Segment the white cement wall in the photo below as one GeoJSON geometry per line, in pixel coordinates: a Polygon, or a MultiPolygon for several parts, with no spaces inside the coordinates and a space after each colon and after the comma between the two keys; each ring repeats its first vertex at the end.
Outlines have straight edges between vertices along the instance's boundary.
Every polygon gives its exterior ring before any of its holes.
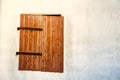
{"type": "Polygon", "coordinates": [[[1,7],[0,11],[1,15],[0,38],[0,80],[120,80],[120,0],[2,0],[1,3],[1,7]],[[64,58],[65,60],[64,64],[65,70],[64,68],[64,73],[53,73],[49,72],[31,71],[19,71],[18,68],[18,56],[15,55],[19,48],[19,31],[17,31],[17,27],[20,25],[19,20],[20,22],[20,18],[19,18],[21,13],[36,13],[34,14],[43,13],[48,13],[46,14],[53,13],[61,13],[65,17],[64,32],[64,43],[65,41],[64,48],[64,58]]]}

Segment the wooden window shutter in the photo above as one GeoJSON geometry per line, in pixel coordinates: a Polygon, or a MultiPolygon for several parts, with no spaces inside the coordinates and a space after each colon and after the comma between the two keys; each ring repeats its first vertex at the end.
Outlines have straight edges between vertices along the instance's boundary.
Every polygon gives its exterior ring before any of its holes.
{"type": "Polygon", "coordinates": [[[64,20],[63,16],[57,15],[44,15],[26,14],[21,14],[20,21],[20,27],[18,27],[18,30],[20,30],[20,37],[19,50],[20,51],[15,54],[19,54],[19,70],[26,70],[39,71],[56,72],[63,72],[63,63],[64,65],[63,56],[64,58],[63,52],[64,36],[63,37],[64,33],[64,20]]]}

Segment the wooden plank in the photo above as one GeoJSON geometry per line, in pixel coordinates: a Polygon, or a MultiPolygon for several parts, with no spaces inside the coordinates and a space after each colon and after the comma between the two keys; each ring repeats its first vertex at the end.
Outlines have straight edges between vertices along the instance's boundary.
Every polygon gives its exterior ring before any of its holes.
{"type": "Polygon", "coordinates": [[[49,26],[50,30],[49,28],[50,33],[49,31],[50,35],[49,33],[50,37],[50,42],[49,47],[50,51],[49,56],[49,71],[52,71],[52,30],[51,32],[52,28],[52,17],[50,15],[50,24],[49,22],[50,25],[49,26]]]}
{"type": "MultiPolygon", "coordinates": [[[[37,44],[38,40],[37,39],[38,35],[38,31],[33,31],[33,35],[34,33],[33,38],[33,43],[34,41],[33,48],[33,52],[37,52],[37,48],[39,46],[37,44]]],[[[37,60],[37,56],[33,56],[33,69],[31,70],[37,70],[37,66],[38,62],[37,60]]],[[[38,28],[38,22],[39,24],[38,20],[38,17],[40,16],[34,16],[34,23],[33,27],[36,28],[38,28]]]]}
{"type": "MultiPolygon", "coordinates": [[[[22,44],[23,40],[23,36],[22,32],[24,31],[20,31],[20,36],[19,47],[19,51],[23,51],[23,42],[22,44]]],[[[23,55],[20,54],[19,57],[19,70],[23,68],[22,64],[23,65],[22,61],[23,63],[23,57],[22,59],[23,55]]],[[[22,28],[24,21],[24,15],[20,15],[20,25],[22,28]]]]}
{"type": "MultiPolygon", "coordinates": [[[[29,36],[29,32],[26,30],[24,30],[24,39],[23,37],[24,41],[23,43],[24,45],[24,52],[29,52],[28,48],[29,46],[29,38],[28,40],[29,36]]],[[[23,70],[29,69],[27,68],[28,60],[27,62],[28,55],[24,55],[23,57],[24,59],[24,63],[23,61],[24,65],[23,63],[24,67],[23,70]]],[[[28,27],[28,17],[29,16],[25,15],[25,26],[28,27]]],[[[23,26],[22,25],[22,27],[23,27],[23,26]]]]}
{"type": "MultiPolygon", "coordinates": [[[[42,31],[38,32],[37,43],[38,43],[37,47],[37,51],[42,53],[41,48],[41,33],[43,32],[40,32],[42,31]]],[[[37,69],[38,71],[41,70],[41,56],[37,56],[37,61],[38,61],[37,65],[37,69]]],[[[38,16],[38,28],[42,28],[42,27],[41,24],[42,26],[41,20],[41,16],[38,16]]]]}
{"type": "MultiPolygon", "coordinates": [[[[29,51],[34,52],[34,31],[30,31],[30,46],[29,51]]],[[[30,27],[34,27],[34,16],[30,15],[30,27]]],[[[33,56],[31,56],[29,57],[30,61],[30,67],[32,71],[33,69],[33,62],[34,64],[33,60],[33,56]]]]}
{"type": "Polygon", "coordinates": [[[55,17],[56,22],[55,25],[56,25],[55,28],[54,33],[55,31],[55,41],[57,41],[53,44],[56,46],[55,49],[54,62],[55,60],[54,64],[55,62],[54,66],[55,64],[55,69],[54,70],[55,72],[59,71],[59,69],[61,65],[59,65],[60,60],[59,62],[58,58],[59,60],[59,56],[58,56],[60,52],[58,51],[60,51],[59,47],[58,43],[59,45],[59,39],[60,35],[59,37],[60,29],[59,31],[60,22],[59,17],[55,17]]]}
{"type": "MultiPolygon", "coordinates": [[[[22,34],[22,38],[21,36],[22,40],[21,42],[22,46],[19,47],[22,47],[22,51],[19,52],[29,52],[29,32],[25,30],[22,30],[20,34],[22,34]]],[[[28,56],[30,55],[22,55],[22,61],[19,61],[23,63],[19,66],[21,66],[23,67],[19,70],[27,70],[28,68],[29,63],[28,60],[28,56]]],[[[21,25],[21,27],[28,26],[28,16],[26,15],[22,15],[24,16],[22,20],[23,21],[23,25],[21,25]]],[[[21,57],[21,56],[20,55],[20,57],[21,57]]]]}
{"type": "Polygon", "coordinates": [[[48,71],[48,63],[49,65],[48,58],[48,53],[47,44],[48,46],[47,41],[47,34],[48,36],[47,30],[48,26],[47,25],[48,16],[43,16],[44,20],[44,30],[45,28],[44,35],[44,43],[43,41],[44,45],[44,49],[43,47],[44,50],[43,50],[45,54],[44,61],[44,71],[48,71]]]}
{"type": "Polygon", "coordinates": [[[41,72],[44,68],[44,61],[45,53],[43,51],[43,44],[44,36],[43,38],[44,29],[43,24],[44,26],[43,21],[43,17],[41,15],[39,21],[40,24],[39,24],[42,29],[43,27],[43,31],[39,33],[39,38],[40,36],[39,40],[40,38],[40,50],[43,54],[42,57],[39,57],[39,67],[40,65],[39,69],[41,72]]]}
{"type": "Polygon", "coordinates": [[[46,52],[47,56],[47,67],[46,71],[50,71],[51,69],[50,61],[51,63],[50,58],[50,16],[48,16],[47,19],[47,24],[46,22],[47,26],[47,54],[46,52]]]}
{"type": "Polygon", "coordinates": [[[46,44],[47,40],[47,31],[46,18],[47,20],[46,16],[42,16],[41,19],[41,20],[43,31],[40,35],[41,35],[41,50],[43,54],[41,60],[40,64],[41,62],[41,71],[46,71],[47,67],[47,58],[46,60],[47,52],[47,42],[46,44]]]}
{"type": "MultiPolygon", "coordinates": [[[[31,31],[25,30],[28,32],[26,34],[28,35],[27,39],[28,38],[27,44],[28,43],[27,51],[31,52],[31,31]]],[[[26,63],[27,68],[24,70],[32,70],[31,61],[31,55],[27,55],[27,65],[26,63]]],[[[27,22],[25,26],[26,28],[31,27],[31,16],[29,15],[24,15],[28,17],[27,20],[27,22]]]]}
{"type": "Polygon", "coordinates": [[[16,55],[20,54],[29,55],[33,55],[42,56],[42,53],[32,52],[16,52],[16,55]]]}
{"type": "Polygon", "coordinates": [[[55,60],[56,58],[55,62],[56,60],[55,65],[56,63],[56,71],[59,72],[63,72],[63,23],[62,25],[63,21],[63,18],[59,17],[61,18],[56,18],[58,19],[58,23],[56,25],[57,27],[55,28],[57,28],[56,32],[57,30],[56,34],[57,38],[56,36],[56,44],[54,45],[58,46],[56,48],[55,54],[56,52],[55,60]]]}
{"type": "MultiPolygon", "coordinates": [[[[21,30],[23,31],[20,31],[20,52],[23,52],[25,49],[24,45],[26,44],[24,44],[25,40],[25,30],[21,30]]],[[[21,70],[27,66],[23,64],[27,62],[26,61],[24,57],[25,57],[25,56],[21,54],[19,57],[19,61],[20,59],[19,64],[20,65],[19,68],[21,70]]],[[[25,26],[25,15],[21,15],[21,25],[20,23],[21,27],[25,26]]]]}
{"type": "Polygon", "coordinates": [[[64,25],[63,25],[64,23],[63,22],[64,22],[63,20],[65,19],[63,17],[60,18],[60,24],[59,24],[59,27],[58,27],[60,31],[59,31],[59,50],[58,51],[59,51],[59,53],[58,56],[59,58],[58,57],[59,65],[58,66],[59,66],[59,72],[63,72],[63,66],[65,65],[63,64],[64,60],[63,59],[64,59],[64,56],[63,53],[64,53],[64,50],[63,49],[64,49],[64,46],[63,45],[64,45],[64,25]],[[60,51],[59,50],[60,50],[60,51]]]}
{"type": "Polygon", "coordinates": [[[63,72],[63,23],[62,25],[63,21],[63,18],[59,17],[52,17],[51,20],[51,31],[50,29],[51,33],[51,37],[50,40],[51,38],[50,42],[51,40],[50,44],[51,42],[50,48],[51,46],[51,52],[50,57],[51,55],[51,60],[52,64],[51,62],[52,66],[51,64],[51,70],[49,71],[56,72],[63,72]]]}
{"type": "Polygon", "coordinates": [[[55,36],[57,32],[55,32],[57,26],[56,25],[57,20],[56,17],[52,17],[52,27],[51,25],[52,29],[51,31],[52,35],[52,47],[51,45],[52,49],[52,54],[51,52],[52,56],[52,71],[56,71],[56,51],[55,53],[56,49],[55,51],[56,48],[54,47],[58,47],[54,44],[56,43],[55,37],[57,36],[55,36]]]}
{"type": "Polygon", "coordinates": [[[36,28],[24,27],[18,27],[17,30],[31,30],[42,31],[42,28],[36,28]]]}

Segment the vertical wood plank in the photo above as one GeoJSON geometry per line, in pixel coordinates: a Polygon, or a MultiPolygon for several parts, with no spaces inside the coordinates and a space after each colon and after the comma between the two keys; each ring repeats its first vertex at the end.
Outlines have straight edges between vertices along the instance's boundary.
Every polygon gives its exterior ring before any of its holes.
{"type": "Polygon", "coordinates": [[[63,56],[64,51],[63,53],[64,45],[63,47],[64,41],[63,42],[64,38],[64,28],[62,27],[64,27],[63,23],[64,25],[63,21],[64,23],[63,19],[64,21],[63,17],[61,17],[59,23],[59,25],[58,30],[59,28],[58,34],[59,38],[57,39],[59,40],[58,43],[59,41],[58,46],[59,46],[58,49],[60,50],[56,50],[60,52],[58,52],[59,54],[58,55],[58,59],[56,60],[60,61],[56,63],[58,63],[58,68],[59,72],[63,72],[63,66],[64,64],[63,63],[64,59],[63,61],[64,54],[63,56]]]}
{"type": "MultiPolygon", "coordinates": [[[[21,30],[20,33],[20,41],[19,46],[20,44],[19,48],[19,52],[20,50],[22,53],[23,49],[23,35],[21,30]]],[[[23,68],[23,62],[22,64],[23,60],[23,55],[20,54],[19,57],[19,70],[23,68]]],[[[21,27],[25,25],[23,25],[24,21],[24,15],[20,15],[20,25],[21,27]]]]}
{"type": "Polygon", "coordinates": [[[50,16],[47,17],[47,23],[46,21],[47,27],[46,25],[47,29],[47,47],[46,45],[47,49],[47,54],[46,52],[47,56],[47,60],[46,64],[47,62],[47,67],[46,71],[50,71],[51,70],[50,59],[50,16]]]}
{"type": "Polygon", "coordinates": [[[63,72],[64,70],[64,17],[61,17],[61,22],[60,26],[61,30],[61,44],[62,42],[61,48],[62,48],[61,52],[62,56],[61,54],[61,60],[60,64],[61,66],[61,70],[59,71],[63,72]]]}
{"type": "Polygon", "coordinates": [[[49,24],[50,30],[50,43],[49,47],[50,51],[49,60],[49,67],[50,65],[49,71],[52,71],[52,17],[50,15],[50,24],[49,22],[50,26],[49,24]]]}
{"type": "MultiPolygon", "coordinates": [[[[33,31],[28,30],[28,41],[29,45],[27,49],[28,49],[28,52],[32,52],[32,44],[31,39],[32,41],[32,34],[31,36],[32,32],[33,31]]],[[[27,70],[32,70],[32,61],[31,57],[33,56],[29,55],[26,55],[27,57],[27,70]]],[[[31,27],[32,23],[32,17],[33,16],[29,15],[26,14],[27,17],[28,15],[28,25],[27,23],[26,27],[31,27]]],[[[27,31],[27,30],[26,29],[26,31],[27,31]]]]}
{"type": "Polygon", "coordinates": [[[56,43],[55,37],[57,37],[54,35],[58,33],[56,32],[55,31],[56,26],[57,28],[56,23],[57,20],[56,17],[53,17],[52,20],[52,31],[51,29],[52,35],[52,47],[51,45],[52,49],[52,54],[51,52],[52,56],[52,71],[56,71],[56,58],[55,47],[58,47],[54,44],[56,43]]]}
{"type": "MultiPolygon", "coordinates": [[[[38,31],[33,31],[33,52],[37,52],[37,46],[38,48],[37,43],[37,35],[38,31]]],[[[33,56],[33,70],[37,70],[37,56],[33,56]]],[[[34,23],[33,27],[36,28],[38,28],[38,21],[37,17],[39,16],[34,16],[34,23]]]]}
{"type": "Polygon", "coordinates": [[[50,52],[51,50],[50,54],[51,60],[52,64],[51,62],[52,66],[51,64],[51,70],[49,71],[56,72],[63,72],[63,18],[59,17],[52,17],[51,19],[51,23],[50,27],[51,27],[50,33],[51,33],[50,41],[51,45],[50,46],[50,52]]]}
{"type": "MultiPolygon", "coordinates": [[[[24,41],[23,44],[24,42],[24,52],[28,52],[28,48],[27,50],[29,44],[28,41],[29,40],[28,37],[28,30],[24,30],[24,39],[23,37],[24,41]]],[[[24,60],[23,64],[24,62],[23,66],[24,64],[24,69],[22,70],[27,70],[27,64],[28,62],[27,61],[28,55],[25,55],[23,56],[24,60]]],[[[25,20],[24,25],[25,23],[24,27],[28,27],[28,15],[25,15],[25,20]]]]}
{"type": "MultiPolygon", "coordinates": [[[[39,31],[38,34],[37,40],[38,42],[37,49],[38,47],[38,52],[42,53],[43,54],[41,50],[41,37],[42,39],[41,34],[43,32],[39,31]]],[[[37,60],[38,58],[38,65],[37,70],[41,70],[41,56],[38,56],[37,60]]],[[[38,16],[38,28],[42,28],[41,17],[42,16],[38,16]]]]}
{"type": "MultiPolygon", "coordinates": [[[[24,38],[25,36],[25,30],[21,30],[23,31],[20,31],[20,50],[22,53],[25,49],[24,45],[26,44],[24,44],[25,40],[24,38]]],[[[19,65],[19,70],[25,69],[23,68],[27,66],[24,65],[24,59],[25,61],[24,55],[21,54],[19,57],[20,62],[19,63],[20,67],[19,65]]],[[[21,17],[21,22],[20,27],[24,27],[25,25],[25,15],[22,14],[21,17]]]]}
{"type": "Polygon", "coordinates": [[[40,26],[43,30],[39,35],[40,35],[40,50],[42,54],[42,57],[38,59],[40,59],[40,65],[39,63],[40,67],[39,69],[42,71],[44,68],[44,59],[43,46],[43,42],[44,38],[43,38],[44,29],[43,25],[44,25],[43,21],[43,17],[41,15],[40,18],[40,23],[39,21],[40,25],[40,26]]]}
{"type": "Polygon", "coordinates": [[[41,67],[41,71],[46,71],[47,63],[46,62],[47,58],[46,60],[47,52],[47,47],[46,49],[47,42],[46,44],[47,40],[47,32],[46,19],[47,19],[46,16],[42,16],[41,20],[42,19],[41,21],[43,30],[41,34],[40,33],[41,37],[41,51],[43,54],[41,60],[41,62],[40,62],[42,66],[41,67]]]}
{"type": "MultiPolygon", "coordinates": [[[[31,34],[30,36],[31,32],[29,30],[25,30],[27,31],[28,38],[27,43],[28,43],[27,52],[30,52],[31,43],[30,38],[31,34]]],[[[26,70],[31,70],[30,63],[31,65],[31,61],[30,57],[32,56],[29,55],[25,55],[27,56],[26,60],[27,58],[27,62],[26,66],[27,66],[26,70]]],[[[29,18],[27,18],[27,22],[26,27],[30,27],[30,22],[31,16],[29,15],[25,15],[29,18]]]]}
{"type": "MultiPolygon", "coordinates": [[[[35,31],[31,30],[31,52],[34,52],[34,32],[35,31]]],[[[33,63],[34,65],[33,58],[35,56],[31,55],[30,57],[31,63],[30,68],[31,66],[32,71],[33,69],[33,63]]],[[[34,17],[35,16],[31,15],[31,26],[29,27],[34,27],[34,17]]]]}
{"type": "Polygon", "coordinates": [[[55,28],[54,33],[55,31],[55,41],[56,41],[54,45],[56,46],[55,49],[55,53],[54,57],[55,65],[54,63],[55,67],[54,71],[57,72],[59,69],[61,65],[59,65],[60,60],[59,59],[60,55],[59,57],[60,50],[59,47],[58,43],[59,45],[59,35],[58,35],[60,32],[59,28],[60,24],[60,20],[59,19],[61,18],[57,17],[55,19],[56,21],[55,26],[56,24],[55,28]]]}

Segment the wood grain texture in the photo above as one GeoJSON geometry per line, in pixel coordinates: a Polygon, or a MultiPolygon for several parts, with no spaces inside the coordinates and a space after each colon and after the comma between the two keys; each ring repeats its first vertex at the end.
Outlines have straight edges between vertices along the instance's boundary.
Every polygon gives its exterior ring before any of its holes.
{"type": "Polygon", "coordinates": [[[64,58],[63,52],[64,46],[63,48],[64,40],[64,29],[63,20],[64,20],[62,16],[47,16],[37,15],[21,14],[21,18],[20,26],[23,27],[40,28],[44,29],[42,30],[44,31],[27,30],[20,30],[20,46],[19,51],[24,52],[35,52],[42,53],[42,56],[30,55],[24,55],[20,54],[19,59],[19,70],[26,70],[41,71],[58,72],[63,72],[63,62],[64,62],[63,58],[64,58]]]}

